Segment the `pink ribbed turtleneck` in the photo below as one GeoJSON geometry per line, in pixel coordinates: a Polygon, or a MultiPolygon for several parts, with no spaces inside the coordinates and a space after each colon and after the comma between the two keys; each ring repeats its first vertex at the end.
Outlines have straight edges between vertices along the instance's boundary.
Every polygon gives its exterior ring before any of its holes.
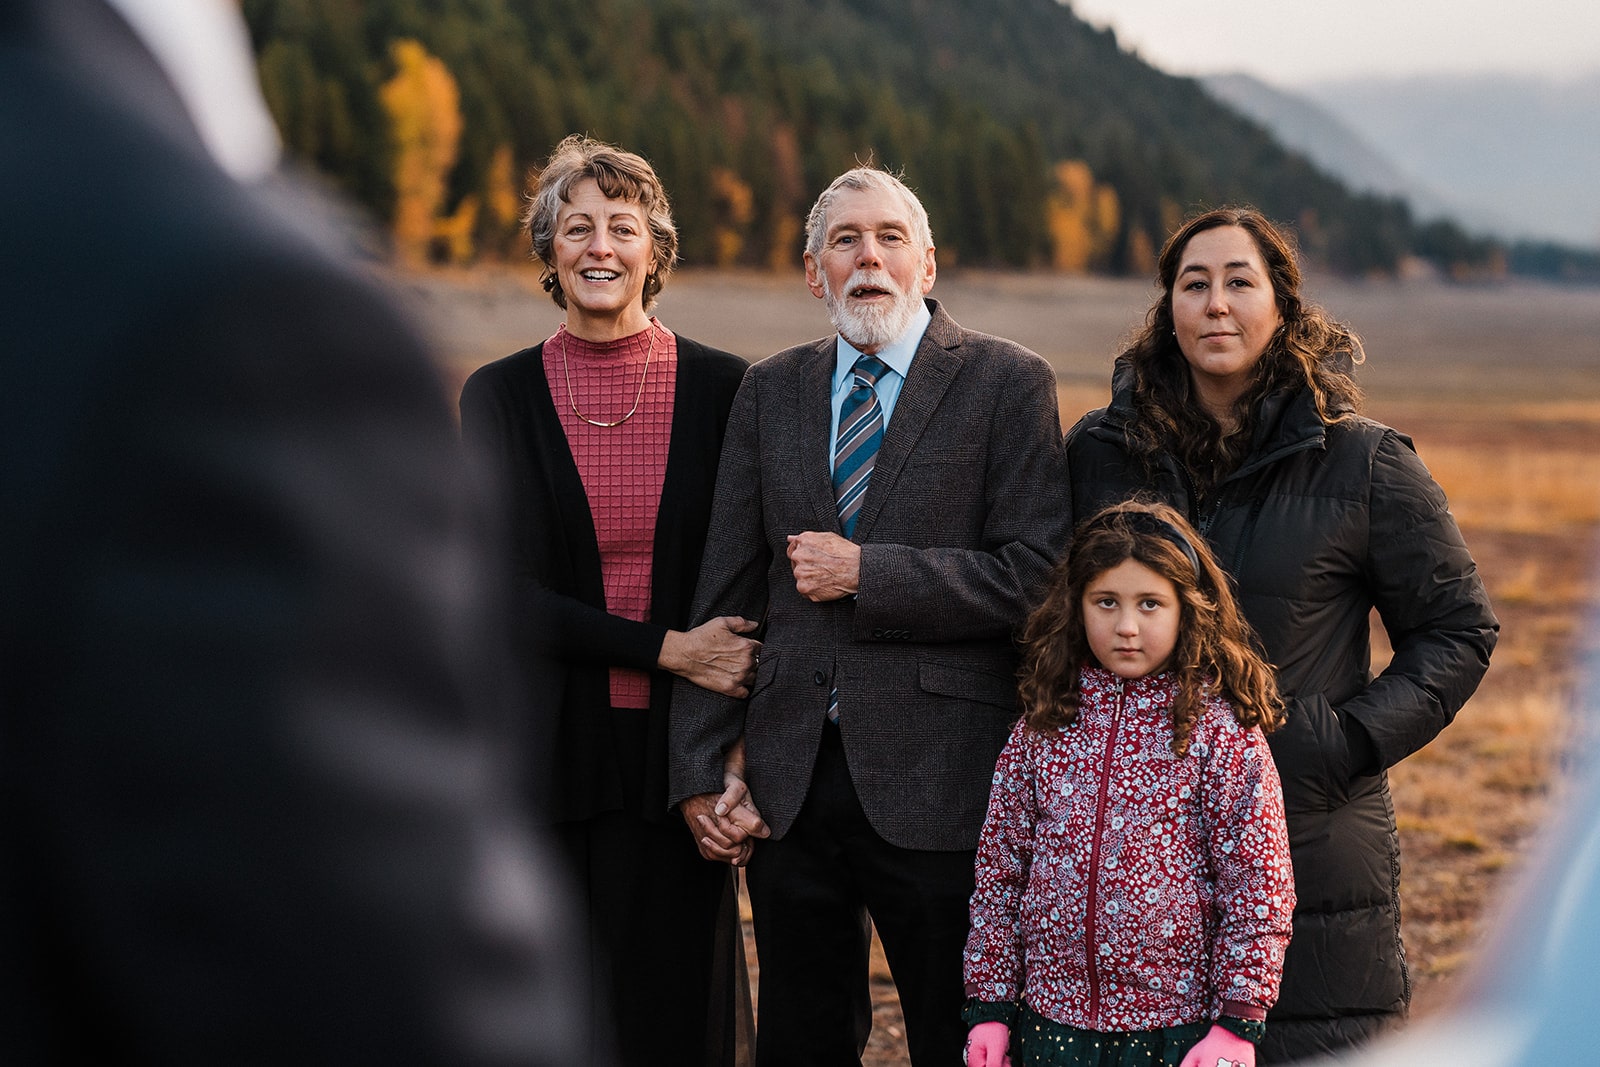
{"type": "MultiPolygon", "coordinates": [[[[599,547],[607,611],[637,621],[649,621],[654,539],[670,441],[677,364],[676,337],[652,317],[650,329],[612,342],[586,342],[562,328],[543,347],[543,363],[550,390],[586,493],[599,547]],[[619,426],[604,428],[586,422],[573,412],[573,405],[590,420],[608,423],[622,418],[633,407],[635,395],[640,396],[637,411],[619,426]],[[652,335],[655,346],[646,366],[652,335]]],[[[640,670],[613,667],[610,673],[611,704],[620,708],[648,708],[650,692],[649,674],[640,670]]]]}

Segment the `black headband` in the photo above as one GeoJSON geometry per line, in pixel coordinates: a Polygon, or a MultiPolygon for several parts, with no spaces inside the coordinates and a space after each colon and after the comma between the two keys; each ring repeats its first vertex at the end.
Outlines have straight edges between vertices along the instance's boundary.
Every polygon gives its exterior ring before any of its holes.
{"type": "Polygon", "coordinates": [[[1198,552],[1188,537],[1174,524],[1149,512],[1128,510],[1130,511],[1108,511],[1090,520],[1089,527],[1108,526],[1118,518],[1124,519],[1129,528],[1139,533],[1160,537],[1177,546],[1190,563],[1198,580],[1202,574],[1198,552]]]}

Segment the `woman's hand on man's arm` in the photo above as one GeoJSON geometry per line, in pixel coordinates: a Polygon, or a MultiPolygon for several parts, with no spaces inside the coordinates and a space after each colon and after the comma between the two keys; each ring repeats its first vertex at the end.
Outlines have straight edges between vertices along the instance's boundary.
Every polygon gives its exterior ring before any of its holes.
{"type": "Polygon", "coordinates": [[[759,640],[743,636],[758,629],[758,623],[735,616],[721,616],[710,620],[688,631],[669,630],[664,638],[657,665],[707,690],[735,698],[749,697],[761,644],[759,640]]]}

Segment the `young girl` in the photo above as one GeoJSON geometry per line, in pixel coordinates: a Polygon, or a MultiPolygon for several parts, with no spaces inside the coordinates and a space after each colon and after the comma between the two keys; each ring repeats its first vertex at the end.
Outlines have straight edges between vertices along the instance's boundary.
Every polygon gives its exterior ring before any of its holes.
{"type": "Polygon", "coordinates": [[[1024,714],[1000,756],[979,848],[965,962],[969,1067],[1071,1067],[1253,1067],[1267,1009],[1276,999],[1295,900],[1280,785],[1264,734],[1282,724],[1282,702],[1222,572],[1206,545],[1175,510],[1160,504],[1126,503],[1106,509],[1079,527],[1067,560],[1056,570],[1045,602],[1028,621],[1021,687],[1024,714]]]}

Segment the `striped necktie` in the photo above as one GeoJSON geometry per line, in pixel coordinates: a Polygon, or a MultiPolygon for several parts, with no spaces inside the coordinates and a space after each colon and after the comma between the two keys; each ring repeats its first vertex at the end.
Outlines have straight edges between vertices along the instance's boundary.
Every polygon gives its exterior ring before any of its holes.
{"type": "Polygon", "coordinates": [[[833,471],[833,484],[836,497],[841,531],[846,538],[851,538],[884,433],[884,416],[874,385],[889,368],[877,356],[861,355],[854,364],[854,385],[841,405],[833,471]]]}
{"type": "MultiPolygon", "coordinates": [[[[883,412],[874,386],[888,368],[877,356],[861,355],[854,364],[854,385],[841,405],[833,471],[833,484],[837,502],[841,531],[846,538],[851,538],[884,433],[883,412]]],[[[836,688],[831,691],[826,713],[828,720],[837,723],[839,718],[838,692],[836,688]]]]}

